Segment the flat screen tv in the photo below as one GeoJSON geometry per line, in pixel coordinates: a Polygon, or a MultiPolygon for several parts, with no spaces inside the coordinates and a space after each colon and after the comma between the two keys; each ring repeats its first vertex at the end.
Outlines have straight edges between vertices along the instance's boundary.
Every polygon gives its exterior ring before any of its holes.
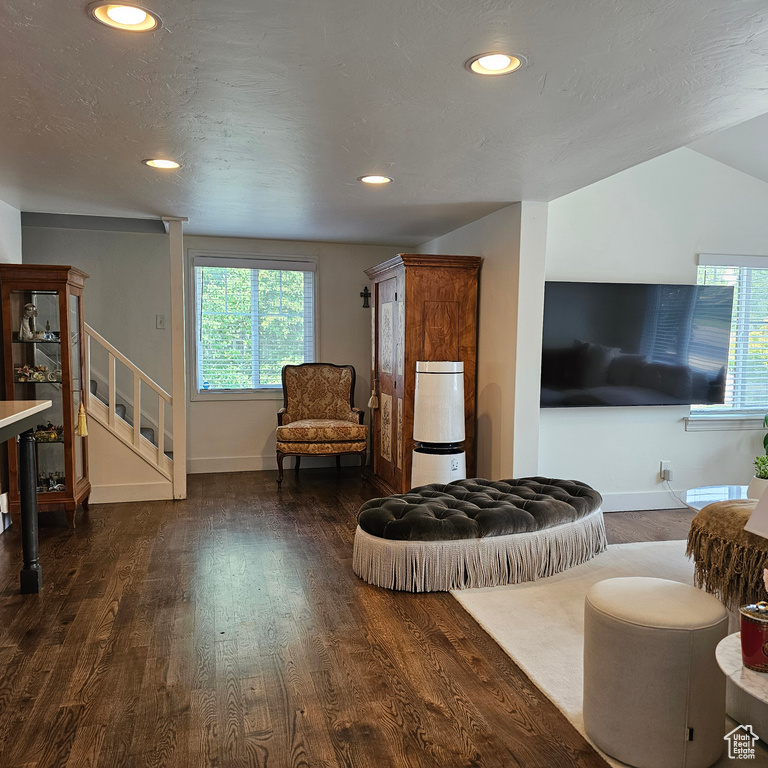
{"type": "Polygon", "coordinates": [[[559,282],[547,282],[545,288],[541,382],[541,408],[559,407],[710,404],[722,403],[724,399],[734,289],[726,286],[710,286],[559,282]]]}

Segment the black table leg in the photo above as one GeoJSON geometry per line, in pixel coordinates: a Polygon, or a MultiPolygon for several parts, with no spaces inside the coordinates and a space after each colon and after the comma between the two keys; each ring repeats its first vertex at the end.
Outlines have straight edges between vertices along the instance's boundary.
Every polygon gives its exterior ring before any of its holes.
{"type": "Polygon", "coordinates": [[[21,529],[23,556],[23,567],[20,574],[20,590],[22,594],[38,593],[42,585],[42,570],[38,560],[38,522],[36,466],[34,431],[30,429],[19,436],[19,479],[21,529]]]}

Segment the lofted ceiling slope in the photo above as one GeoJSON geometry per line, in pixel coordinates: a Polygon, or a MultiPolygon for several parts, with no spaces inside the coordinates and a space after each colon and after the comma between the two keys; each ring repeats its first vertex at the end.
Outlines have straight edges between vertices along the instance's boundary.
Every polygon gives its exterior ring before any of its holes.
{"type": "Polygon", "coordinates": [[[768,113],[760,116],[691,143],[690,148],[768,183],[768,113]]]}
{"type": "Polygon", "coordinates": [[[87,17],[86,2],[71,0],[0,0],[0,199],[24,211],[130,217],[189,216],[188,233],[279,239],[418,244],[520,199],[547,201],[724,128],[768,112],[768,10],[764,0],[584,0],[573,2],[505,0],[280,0],[150,0],[165,24],[157,33],[128,34],[101,27],[87,17]],[[482,79],[467,72],[462,65],[473,54],[500,49],[525,55],[529,66],[512,75],[482,79]],[[157,172],[140,165],[143,158],[168,155],[184,163],[179,171],[157,172]],[[366,172],[394,176],[395,182],[383,188],[364,188],[355,178],[366,172]]]}

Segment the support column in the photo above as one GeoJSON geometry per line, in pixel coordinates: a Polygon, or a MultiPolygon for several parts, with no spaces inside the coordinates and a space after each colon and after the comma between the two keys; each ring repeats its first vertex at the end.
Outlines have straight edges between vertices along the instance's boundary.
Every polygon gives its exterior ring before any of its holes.
{"type": "Polygon", "coordinates": [[[517,329],[515,360],[514,394],[512,439],[513,477],[535,476],[539,473],[539,444],[540,380],[548,207],[547,203],[522,201],[520,205],[520,237],[517,261],[516,299],[517,329]]]}
{"type": "Polygon", "coordinates": [[[524,201],[508,206],[461,228],[422,245],[422,252],[436,254],[472,254],[484,257],[480,274],[477,393],[477,475],[493,480],[538,474],[539,414],[539,391],[548,204],[524,201]]]}
{"type": "Polygon", "coordinates": [[[20,575],[20,593],[25,594],[39,593],[42,583],[42,570],[39,563],[38,544],[37,472],[36,465],[34,431],[30,429],[22,433],[19,437],[18,449],[19,467],[18,479],[19,483],[21,530],[23,557],[23,565],[20,575]]]}
{"type": "Polygon", "coordinates": [[[182,224],[189,219],[182,217],[162,217],[168,226],[169,235],[171,299],[172,367],[173,384],[172,389],[173,404],[172,411],[173,445],[173,494],[175,499],[186,499],[186,457],[187,453],[186,438],[187,411],[185,329],[184,262],[183,237],[182,224]]]}

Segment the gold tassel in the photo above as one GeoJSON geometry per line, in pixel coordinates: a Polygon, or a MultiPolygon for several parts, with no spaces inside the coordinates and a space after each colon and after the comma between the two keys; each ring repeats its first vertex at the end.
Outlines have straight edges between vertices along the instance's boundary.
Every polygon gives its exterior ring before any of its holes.
{"type": "Polygon", "coordinates": [[[86,417],[86,412],[82,400],[79,407],[78,417],[78,421],[76,430],[76,434],[82,437],[88,436],[87,422],[86,417]]]}

